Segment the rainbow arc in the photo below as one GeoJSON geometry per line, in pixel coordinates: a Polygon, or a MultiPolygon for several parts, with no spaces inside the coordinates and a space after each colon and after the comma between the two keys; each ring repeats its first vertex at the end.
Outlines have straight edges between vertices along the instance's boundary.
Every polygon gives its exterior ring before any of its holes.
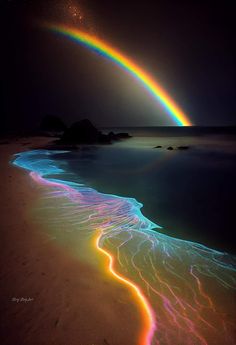
{"type": "Polygon", "coordinates": [[[167,113],[174,123],[180,126],[191,126],[192,124],[188,117],[168,94],[161,86],[157,81],[134,62],[123,54],[118,49],[114,48],[109,44],[97,37],[88,33],[79,30],[75,28],[69,27],[64,25],[60,25],[46,24],[47,28],[53,31],[61,34],[68,38],[89,48],[101,54],[115,63],[121,67],[134,77],[146,88],[149,93],[153,95],[156,100],[164,107],[167,113]]]}

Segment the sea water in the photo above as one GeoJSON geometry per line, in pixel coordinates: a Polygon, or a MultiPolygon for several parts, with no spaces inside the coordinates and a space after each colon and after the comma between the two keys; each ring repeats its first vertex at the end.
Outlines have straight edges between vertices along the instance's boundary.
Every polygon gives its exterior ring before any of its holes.
{"type": "MultiPolygon", "coordinates": [[[[84,146],[77,151],[67,153],[63,157],[68,163],[68,170],[81,181],[87,185],[101,192],[127,197],[132,197],[143,204],[142,212],[145,216],[161,226],[162,232],[171,236],[198,242],[223,251],[236,253],[234,224],[235,220],[236,188],[235,178],[236,174],[236,137],[231,135],[199,135],[195,136],[184,133],[180,137],[179,132],[174,133],[167,129],[168,133],[150,128],[129,129],[115,129],[115,131],[128,131],[135,136],[130,139],[120,141],[110,145],[84,146]],[[190,146],[185,150],[179,150],[177,146],[190,146]],[[156,146],[163,146],[160,148],[153,148],[156,146]],[[171,146],[174,150],[167,150],[171,146]]],[[[54,159],[62,159],[57,154],[54,159]]]]}

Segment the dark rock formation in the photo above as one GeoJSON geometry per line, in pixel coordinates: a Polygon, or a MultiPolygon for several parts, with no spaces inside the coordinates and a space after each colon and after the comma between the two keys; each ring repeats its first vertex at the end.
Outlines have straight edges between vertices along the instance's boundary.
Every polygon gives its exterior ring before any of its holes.
{"type": "Polygon", "coordinates": [[[91,144],[99,142],[99,140],[101,136],[101,134],[93,125],[88,119],[83,119],[85,120],[78,121],[71,125],[71,127],[66,130],[62,136],[61,141],[63,143],[72,143],[70,144],[80,143],[91,144]]]}
{"type": "Polygon", "coordinates": [[[189,149],[189,146],[178,146],[177,149],[180,150],[185,150],[189,149]]]}
{"type": "Polygon", "coordinates": [[[110,135],[108,135],[101,133],[99,134],[99,138],[98,142],[104,144],[109,144],[115,139],[112,139],[108,136],[110,135]]]}
{"type": "Polygon", "coordinates": [[[115,133],[111,131],[111,132],[108,133],[108,138],[109,136],[110,140],[117,140],[117,137],[115,133]]]}
{"type": "Polygon", "coordinates": [[[96,129],[92,123],[88,119],[84,119],[73,124],[70,128],[66,129],[59,142],[57,143],[62,144],[109,144],[117,140],[130,138],[131,136],[127,133],[121,133],[115,134],[111,132],[108,134],[104,134],[96,129]]]}
{"type": "Polygon", "coordinates": [[[59,117],[52,115],[46,115],[43,119],[41,123],[40,128],[42,131],[53,132],[63,132],[65,131],[67,127],[59,117]]]}
{"type": "MultiPolygon", "coordinates": [[[[175,150],[176,149],[181,150],[185,150],[189,149],[189,146],[179,146],[175,148],[171,146],[167,147],[167,150],[175,150]]],[[[162,148],[162,146],[160,145],[156,146],[155,145],[154,149],[158,148],[162,148]]]]}
{"type": "Polygon", "coordinates": [[[132,137],[132,136],[128,134],[130,133],[123,132],[125,133],[122,132],[120,133],[115,134],[115,136],[119,139],[127,139],[132,137]]]}

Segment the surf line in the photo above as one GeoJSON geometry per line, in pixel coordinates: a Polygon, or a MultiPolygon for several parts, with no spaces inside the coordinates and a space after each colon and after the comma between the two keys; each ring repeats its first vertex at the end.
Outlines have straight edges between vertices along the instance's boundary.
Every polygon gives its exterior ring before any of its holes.
{"type": "MultiPolygon", "coordinates": [[[[124,277],[118,273],[114,270],[114,257],[106,250],[100,246],[100,240],[103,234],[102,229],[98,229],[96,235],[94,244],[96,249],[105,256],[108,260],[108,270],[114,278],[120,282],[128,287],[139,304],[142,317],[143,324],[143,328],[139,336],[138,345],[151,345],[152,340],[155,332],[157,328],[156,325],[154,313],[150,304],[139,287],[130,280],[124,277]]],[[[77,193],[73,188],[59,182],[51,181],[42,177],[41,175],[35,172],[31,171],[29,176],[37,183],[46,186],[51,187],[55,187],[64,190],[70,194],[77,193]]]]}
{"type": "Polygon", "coordinates": [[[144,325],[140,335],[138,345],[151,345],[152,340],[156,329],[156,324],[154,314],[150,305],[140,288],[131,281],[115,271],[114,266],[114,257],[106,250],[100,246],[100,240],[103,234],[102,229],[98,229],[98,234],[95,238],[95,245],[98,251],[100,251],[104,256],[108,258],[108,269],[112,276],[117,280],[123,284],[127,286],[137,300],[140,307],[143,321],[144,325]]]}

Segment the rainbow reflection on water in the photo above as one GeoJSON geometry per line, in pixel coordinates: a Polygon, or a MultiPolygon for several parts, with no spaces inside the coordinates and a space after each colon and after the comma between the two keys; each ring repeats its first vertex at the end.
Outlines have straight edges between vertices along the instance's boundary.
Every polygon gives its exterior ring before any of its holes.
{"type": "Polygon", "coordinates": [[[45,200],[63,199],[58,211],[60,215],[58,221],[65,220],[78,231],[80,236],[87,236],[88,241],[94,240],[94,249],[98,250],[109,258],[109,265],[107,269],[122,283],[126,284],[129,289],[133,290],[135,300],[139,306],[144,328],[140,330],[139,345],[152,345],[156,344],[165,345],[223,345],[236,344],[236,331],[235,327],[236,315],[236,260],[234,256],[211,249],[197,243],[173,238],[158,232],[159,226],[148,219],[141,212],[142,205],[134,199],[103,194],[82,184],[71,182],[72,178],[67,170],[66,162],[53,157],[66,151],[36,150],[17,154],[13,162],[16,166],[29,170],[32,178],[38,183],[50,187],[46,193],[45,200]]]}

